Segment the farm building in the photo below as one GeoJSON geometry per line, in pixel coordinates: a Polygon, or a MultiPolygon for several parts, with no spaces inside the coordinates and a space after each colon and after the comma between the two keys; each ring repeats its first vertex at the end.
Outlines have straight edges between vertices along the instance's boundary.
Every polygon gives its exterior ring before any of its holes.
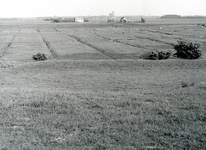
{"type": "Polygon", "coordinates": [[[125,17],[122,17],[120,20],[120,22],[124,23],[128,21],[127,20],[125,17]]]}
{"type": "Polygon", "coordinates": [[[115,21],[115,17],[114,10],[113,12],[109,14],[108,22],[114,22],[115,21]]]}
{"type": "Polygon", "coordinates": [[[182,17],[179,15],[163,15],[165,16],[161,16],[160,19],[180,19],[182,17]]]}
{"type": "Polygon", "coordinates": [[[84,22],[84,19],[81,17],[75,17],[74,20],[76,22],[84,22]]]}

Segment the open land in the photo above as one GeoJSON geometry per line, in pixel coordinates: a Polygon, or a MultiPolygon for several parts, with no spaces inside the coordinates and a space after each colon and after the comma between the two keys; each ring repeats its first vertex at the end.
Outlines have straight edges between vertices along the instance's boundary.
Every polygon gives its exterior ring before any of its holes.
{"type": "Polygon", "coordinates": [[[194,22],[172,23],[165,20],[161,22],[139,24],[129,23],[125,24],[115,23],[54,23],[39,21],[0,21],[0,28],[0,129],[0,149],[112,149],[125,149],[129,150],[138,149],[206,149],[206,40],[206,28],[198,25],[206,20],[201,20],[194,22]],[[166,60],[144,60],[141,56],[150,51],[169,51],[173,54],[175,53],[174,46],[180,38],[201,43],[203,56],[196,60],[187,60],[171,57],[166,60]],[[35,61],[31,57],[39,52],[45,54],[48,59],[44,61],[35,61]]]}

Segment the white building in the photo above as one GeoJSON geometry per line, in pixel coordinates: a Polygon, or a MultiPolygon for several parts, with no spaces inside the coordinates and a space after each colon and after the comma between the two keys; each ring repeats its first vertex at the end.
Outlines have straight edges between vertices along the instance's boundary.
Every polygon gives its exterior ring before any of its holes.
{"type": "Polygon", "coordinates": [[[80,22],[80,23],[84,22],[84,19],[81,17],[75,17],[74,20],[76,22],[80,22]]]}

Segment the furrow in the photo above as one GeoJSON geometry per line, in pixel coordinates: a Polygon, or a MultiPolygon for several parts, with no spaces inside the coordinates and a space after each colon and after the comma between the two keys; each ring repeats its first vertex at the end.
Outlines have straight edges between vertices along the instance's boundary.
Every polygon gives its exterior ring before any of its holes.
{"type": "Polygon", "coordinates": [[[52,54],[53,57],[55,58],[59,57],[57,55],[52,49],[48,41],[46,41],[45,36],[44,38],[42,34],[41,36],[43,41],[49,50],[52,54]]]}
{"type": "Polygon", "coordinates": [[[135,36],[135,38],[141,39],[145,39],[153,41],[160,43],[161,43],[174,46],[176,44],[164,42],[156,39],[145,37],[147,38],[143,37],[139,37],[135,36]]]}
{"type": "MultiPolygon", "coordinates": [[[[59,33],[66,35],[75,39],[76,40],[80,43],[84,45],[88,46],[97,51],[108,57],[112,59],[116,59],[117,58],[113,57],[102,49],[99,48],[91,44],[86,42],[86,41],[81,40],[80,38],[73,35],[71,35],[63,33],[59,30],[55,28],[53,29],[57,32],[61,32],[59,33]]],[[[70,28],[74,30],[76,29],[70,28]]]]}
{"type": "Polygon", "coordinates": [[[141,48],[145,49],[145,47],[138,45],[134,45],[120,41],[117,39],[115,39],[113,40],[107,37],[101,36],[96,34],[92,34],[98,37],[100,37],[113,42],[119,43],[130,46],[134,47],[141,48]]]}
{"type": "Polygon", "coordinates": [[[146,31],[154,33],[159,33],[167,35],[175,35],[171,33],[156,31],[152,30],[144,30],[140,29],[140,31],[146,31]]]}
{"type": "Polygon", "coordinates": [[[113,40],[113,42],[115,42],[127,45],[134,47],[146,49],[144,48],[146,47],[138,45],[134,45],[124,42],[120,41],[117,39],[113,40]]]}
{"type": "Polygon", "coordinates": [[[113,57],[106,52],[104,50],[97,47],[91,44],[86,42],[86,41],[81,40],[80,38],[73,35],[64,34],[75,39],[80,43],[90,47],[103,54],[107,56],[108,57],[112,58],[113,59],[117,59],[113,57]]]}
{"type": "Polygon", "coordinates": [[[14,35],[10,43],[7,44],[7,46],[1,54],[0,57],[1,59],[4,55],[4,54],[9,48],[12,44],[16,36],[17,35],[14,35]]]}

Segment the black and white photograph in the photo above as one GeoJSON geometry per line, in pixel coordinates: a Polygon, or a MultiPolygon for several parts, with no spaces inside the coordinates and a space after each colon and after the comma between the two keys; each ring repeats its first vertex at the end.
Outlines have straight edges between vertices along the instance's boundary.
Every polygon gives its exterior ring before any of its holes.
{"type": "Polygon", "coordinates": [[[206,0],[0,0],[0,150],[206,150],[206,0]]]}

